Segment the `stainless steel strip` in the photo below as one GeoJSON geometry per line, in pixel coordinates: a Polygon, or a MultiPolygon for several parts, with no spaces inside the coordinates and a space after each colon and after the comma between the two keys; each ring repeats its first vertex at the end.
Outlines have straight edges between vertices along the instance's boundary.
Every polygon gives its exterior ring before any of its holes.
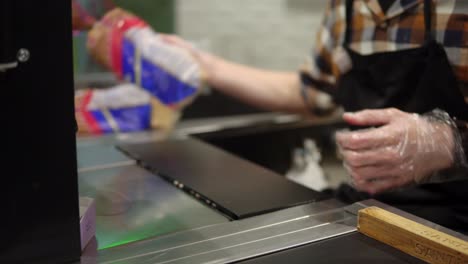
{"type": "Polygon", "coordinates": [[[100,252],[101,257],[107,257],[116,258],[129,256],[139,254],[151,253],[157,250],[167,250],[193,243],[198,243],[204,240],[228,235],[249,230],[253,230],[264,227],[271,226],[276,226],[282,223],[286,223],[298,220],[305,217],[311,217],[323,214],[325,212],[343,207],[344,205],[334,200],[320,202],[291,208],[280,211],[246,219],[241,221],[235,221],[228,224],[217,225],[208,227],[191,230],[173,235],[157,238],[130,244],[124,247],[106,250],[100,252]]]}
{"type": "Polygon", "coordinates": [[[79,146],[99,144],[105,144],[114,145],[126,143],[140,143],[160,141],[169,138],[186,138],[191,135],[196,134],[220,131],[239,128],[245,128],[259,126],[268,127],[268,129],[289,124],[293,127],[299,127],[332,124],[337,122],[340,116],[338,112],[331,117],[308,120],[298,115],[293,114],[271,113],[251,114],[222,117],[204,118],[184,120],[177,124],[173,131],[168,131],[156,130],[127,133],[121,133],[106,135],[78,137],[77,141],[79,146]]]}
{"type": "Polygon", "coordinates": [[[323,225],[306,228],[255,240],[218,248],[208,251],[204,251],[189,255],[176,255],[182,252],[174,252],[173,259],[168,259],[168,253],[159,254],[154,256],[148,256],[128,261],[119,261],[114,263],[156,263],[160,264],[165,263],[230,263],[247,259],[303,245],[353,232],[356,231],[347,226],[338,226],[334,224],[323,224],[323,225]],[[164,258],[169,260],[162,260],[164,258]]]}
{"type": "Polygon", "coordinates": [[[184,136],[205,133],[209,133],[231,129],[243,128],[259,126],[259,125],[264,126],[266,125],[270,127],[289,125],[295,127],[299,127],[330,124],[338,122],[340,115],[339,110],[331,116],[324,118],[319,118],[312,120],[305,119],[303,116],[294,114],[274,113],[265,113],[240,115],[225,117],[220,117],[204,118],[188,120],[184,120],[178,124],[174,133],[177,136],[184,136]]]}
{"type": "Polygon", "coordinates": [[[106,164],[89,167],[78,168],[78,173],[84,173],[93,171],[109,169],[121,167],[136,165],[136,163],[134,160],[130,160],[130,161],[121,162],[106,164]]]}
{"type": "Polygon", "coordinates": [[[135,243],[122,247],[110,249],[99,252],[98,263],[163,263],[167,262],[184,263],[204,263],[209,259],[223,262],[246,258],[256,255],[260,255],[266,252],[279,250],[346,233],[355,231],[355,225],[349,223],[356,217],[347,215],[342,208],[329,208],[338,205],[334,202],[325,202],[320,205],[306,205],[249,219],[193,230],[146,241],[135,243]]]}
{"type": "Polygon", "coordinates": [[[292,248],[311,243],[331,238],[350,233],[355,232],[355,229],[348,226],[345,226],[333,224],[325,224],[322,226],[305,228],[300,230],[266,238],[240,244],[224,248],[210,252],[206,252],[193,256],[188,256],[186,257],[164,262],[155,262],[158,263],[230,263],[252,258],[292,248]]]}
{"type": "Polygon", "coordinates": [[[91,171],[117,167],[135,165],[136,161],[128,157],[124,154],[115,148],[113,145],[99,142],[91,144],[77,143],[77,153],[78,173],[87,172],[91,171]]]}
{"type": "Polygon", "coordinates": [[[151,142],[160,141],[168,138],[170,134],[166,131],[156,130],[152,130],[148,131],[144,131],[127,133],[119,133],[106,135],[90,136],[83,136],[77,138],[77,146],[82,147],[98,145],[105,145],[114,146],[120,144],[127,143],[125,144],[151,142]]]}

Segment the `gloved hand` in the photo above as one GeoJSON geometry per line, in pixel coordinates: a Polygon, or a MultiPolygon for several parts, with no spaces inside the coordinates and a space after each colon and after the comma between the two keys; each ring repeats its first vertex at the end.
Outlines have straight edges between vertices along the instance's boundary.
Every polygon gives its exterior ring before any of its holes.
{"type": "Polygon", "coordinates": [[[206,83],[210,83],[211,81],[210,72],[214,71],[212,69],[215,64],[216,57],[210,53],[196,47],[191,43],[177,35],[167,34],[160,34],[161,39],[165,42],[169,44],[173,45],[185,50],[191,54],[191,55],[197,62],[200,66],[204,76],[206,83]]]}
{"type": "Polygon", "coordinates": [[[408,185],[427,182],[433,173],[452,167],[459,160],[457,156],[459,145],[453,123],[448,114],[437,109],[426,115],[421,116],[416,114],[407,113],[394,109],[385,109],[381,110],[367,110],[355,113],[345,113],[344,120],[352,126],[370,126],[374,128],[357,131],[337,133],[336,139],[344,160],[345,167],[351,176],[355,187],[359,190],[374,194],[408,185]]]}

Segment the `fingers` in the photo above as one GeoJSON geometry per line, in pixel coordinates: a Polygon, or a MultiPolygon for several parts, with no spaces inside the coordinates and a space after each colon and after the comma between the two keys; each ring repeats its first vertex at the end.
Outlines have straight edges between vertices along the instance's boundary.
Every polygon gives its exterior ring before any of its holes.
{"type": "Polygon", "coordinates": [[[381,110],[366,110],[355,113],[346,113],[343,118],[349,123],[353,125],[364,126],[375,126],[380,125],[382,127],[351,132],[337,133],[336,138],[337,142],[342,149],[357,150],[371,149],[379,147],[390,146],[398,144],[401,140],[403,135],[406,131],[406,124],[399,122],[399,120],[405,113],[395,109],[385,109],[381,110]]]}
{"type": "Polygon", "coordinates": [[[350,132],[338,132],[336,135],[336,140],[338,144],[342,149],[347,150],[358,150],[373,149],[379,147],[389,146],[397,144],[399,142],[400,138],[399,132],[395,129],[388,126],[384,126],[379,128],[360,131],[350,132]]]}
{"type": "Polygon", "coordinates": [[[175,35],[165,34],[161,33],[159,34],[162,39],[168,43],[173,44],[177,44],[179,45],[183,43],[184,41],[179,37],[175,35]]]}
{"type": "Polygon", "coordinates": [[[375,166],[382,165],[390,166],[399,164],[404,161],[404,157],[399,153],[397,148],[393,147],[386,147],[380,148],[367,150],[363,151],[345,150],[341,151],[345,163],[353,167],[375,166]]]}
{"type": "Polygon", "coordinates": [[[195,49],[193,45],[176,35],[160,34],[161,39],[167,43],[170,44],[177,46],[177,47],[185,49],[191,52],[195,49]]]}
{"type": "Polygon", "coordinates": [[[391,108],[387,109],[371,110],[366,110],[354,113],[345,113],[343,117],[345,121],[351,125],[358,126],[378,126],[387,124],[391,122],[394,117],[398,115],[403,112],[396,109],[391,108]]]}
{"type": "Polygon", "coordinates": [[[345,163],[346,170],[352,178],[354,182],[364,181],[368,181],[377,180],[390,177],[397,177],[405,173],[398,167],[383,165],[369,166],[359,167],[353,167],[345,163]]]}
{"type": "Polygon", "coordinates": [[[354,183],[355,187],[357,190],[366,192],[372,195],[378,194],[384,192],[384,191],[393,190],[398,188],[409,184],[410,182],[404,177],[388,177],[384,178],[381,178],[377,180],[367,181],[357,181],[354,183]]]}
{"type": "Polygon", "coordinates": [[[404,166],[381,165],[373,166],[355,167],[345,164],[345,168],[351,176],[354,186],[357,190],[366,192],[370,194],[376,194],[405,186],[413,182],[413,177],[411,177],[411,171],[406,171],[404,166]]]}

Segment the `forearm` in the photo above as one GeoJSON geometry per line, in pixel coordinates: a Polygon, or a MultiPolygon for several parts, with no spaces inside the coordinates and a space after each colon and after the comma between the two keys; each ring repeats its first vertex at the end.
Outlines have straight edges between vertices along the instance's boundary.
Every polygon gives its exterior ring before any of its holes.
{"type": "Polygon", "coordinates": [[[284,72],[264,70],[243,65],[227,61],[211,54],[195,48],[189,43],[177,36],[171,35],[162,35],[163,39],[169,43],[183,48],[189,51],[199,63],[205,74],[208,85],[217,90],[250,105],[272,111],[292,112],[310,115],[311,111],[320,107],[321,112],[331,112],[335,107],[330,96],[312,87],[302,88],[299,72],[284,72]]]}
{"type": "MultiPolygon", "coordinates": [[[[306,105],[300,92],[300,88],[301,84],[299,74],[295,72],[278,72],[258,69],[230,62],[204,52],[201,56],[201,61],[207,73],[209,85],[218,90],[241,101],[260,108],[273,111],[279,111],[303,113],[307,113],[310,104],[306,105]]],[[[315,92],[312,90],[309,97],[313,98],[315,92]]]]}

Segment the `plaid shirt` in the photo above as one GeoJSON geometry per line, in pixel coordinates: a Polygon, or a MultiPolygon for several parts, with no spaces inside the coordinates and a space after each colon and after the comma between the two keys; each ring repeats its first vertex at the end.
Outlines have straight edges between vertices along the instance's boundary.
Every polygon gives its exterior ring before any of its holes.
{"type": "MultiPolygon", "coordinates": [[[[424,41],[425,34],[424,21],[423,0],[394,0],[394,4],[384,14],[377,0],[355,0],[354,5],[351,48],[357,52],[365,55],[380,52],[396,51],[420,46],[424,41]]],[[[317,36],[316,44],[312,57],[306,64],[303,71],[309,74],[313,79],[335,85],[341,73],[349,70],[350,62],[344,58],[341,46],[343,45],[346,26],[345,15],[345,0],[330,0],[323,22],[317,36]]],[[[433,19],[433,30],[436,40],[444,46],[455,74],[460,82],[460,88],[463,94],[468,98],[468,0],[435,0],[435,15],[433,19]]]]}

